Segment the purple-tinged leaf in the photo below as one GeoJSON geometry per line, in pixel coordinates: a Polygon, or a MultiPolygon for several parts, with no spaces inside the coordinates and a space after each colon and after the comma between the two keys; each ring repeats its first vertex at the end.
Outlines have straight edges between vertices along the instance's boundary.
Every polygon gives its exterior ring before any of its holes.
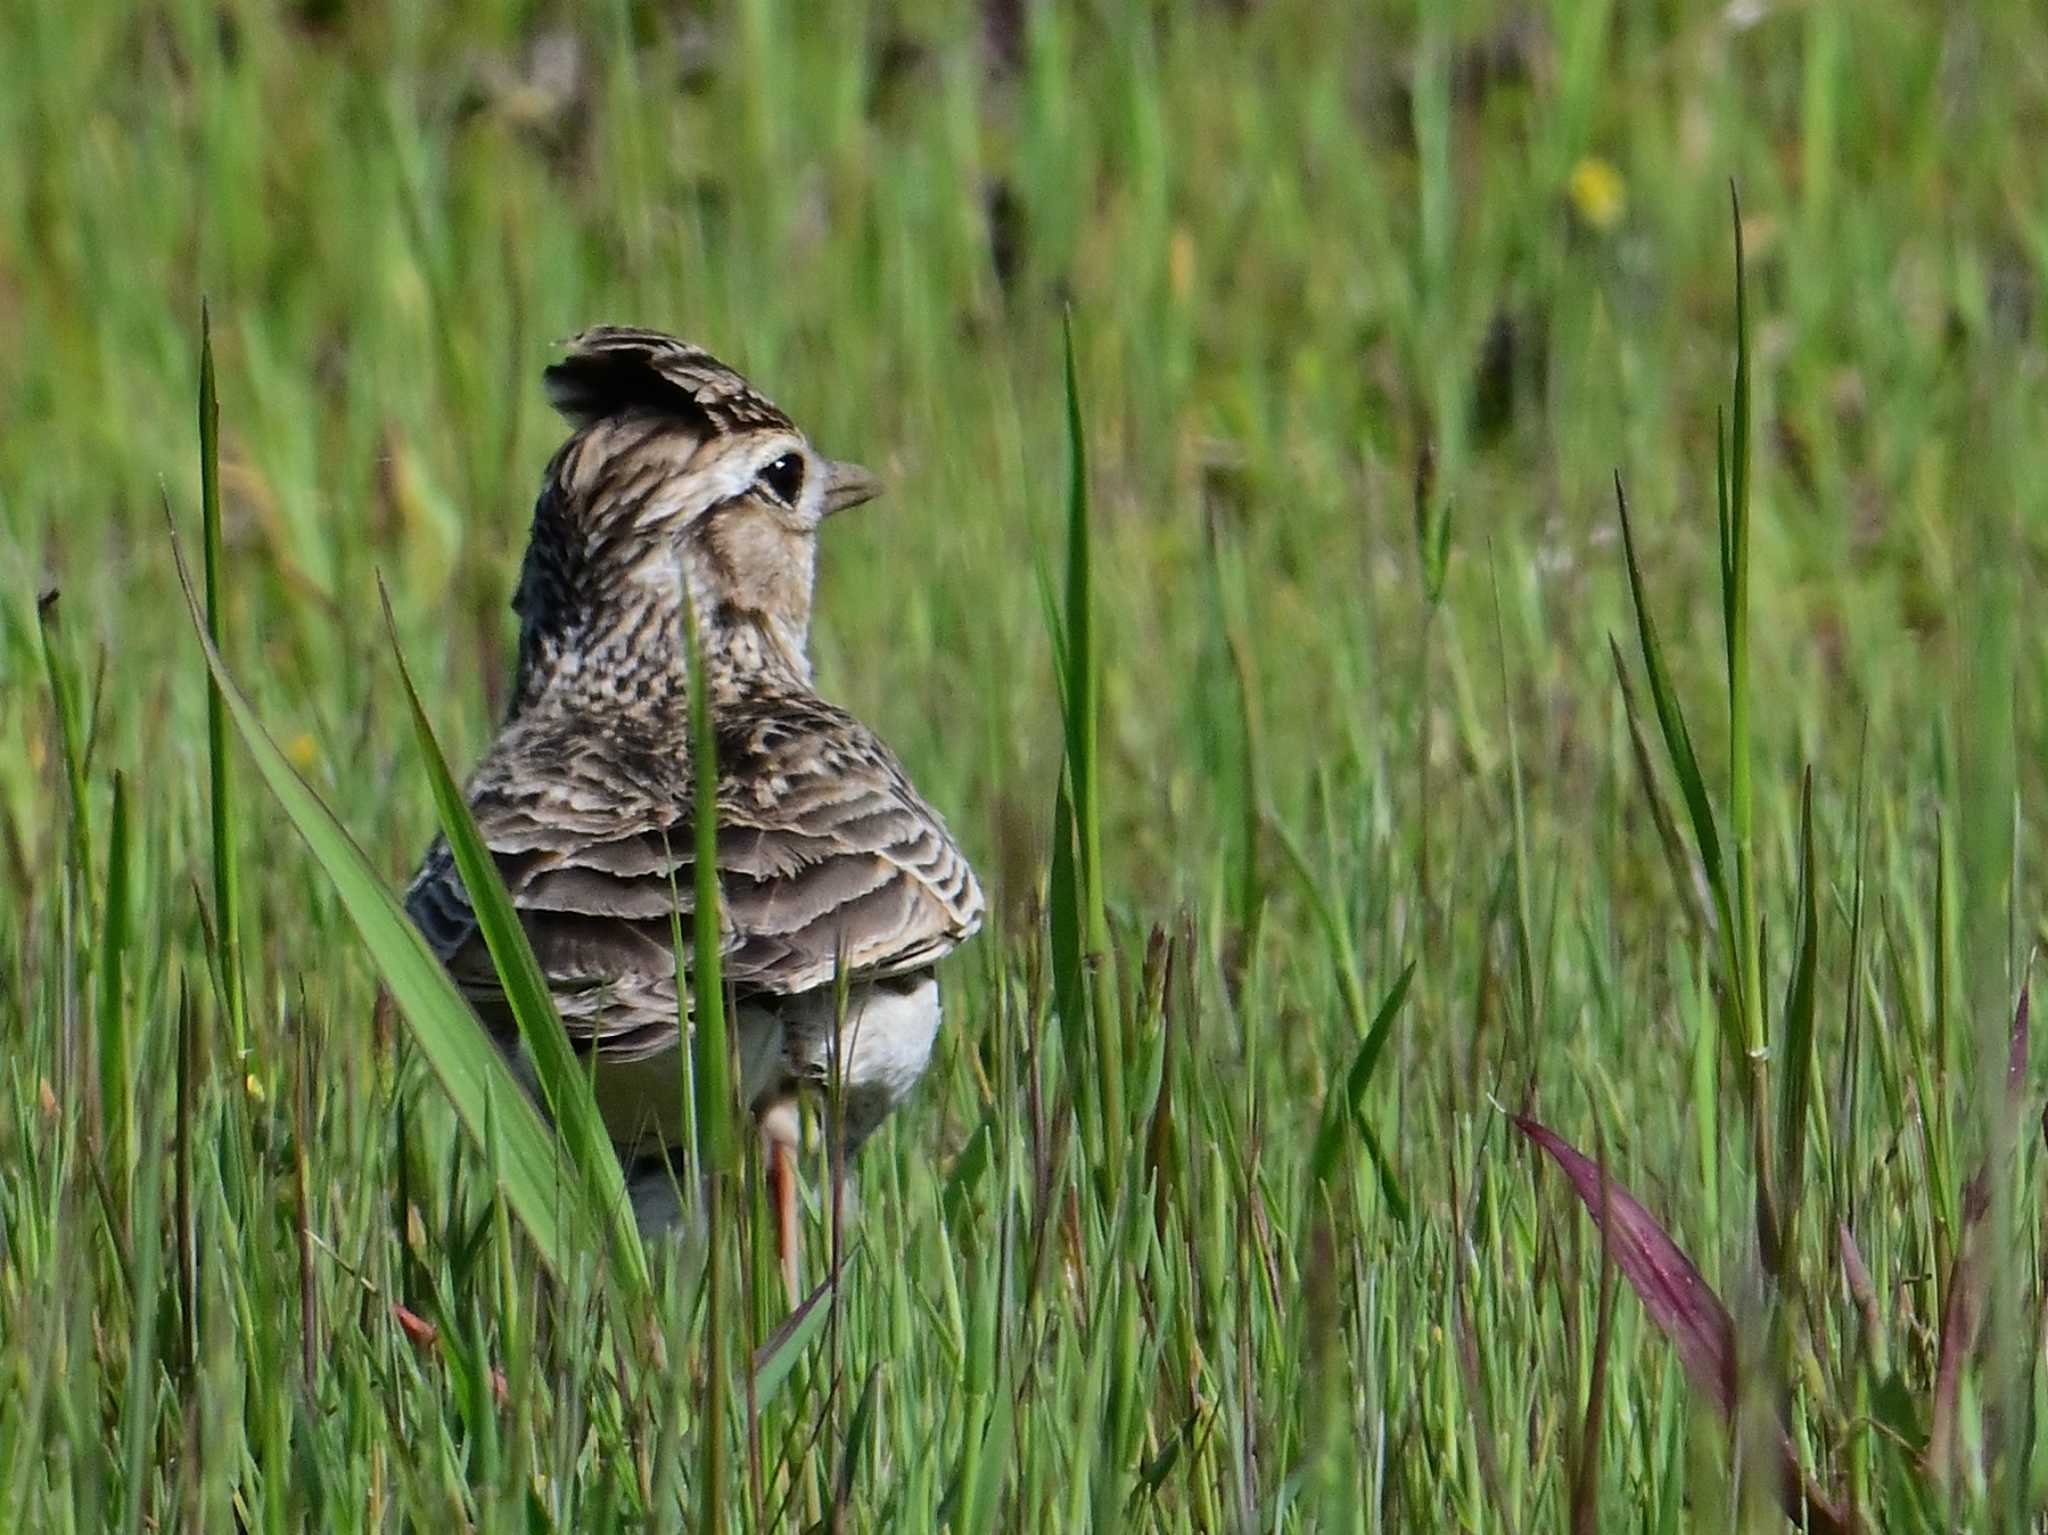
{"type": "MultiPolygon", "coordinates": [[[[1932,1411],[1924,1462],[1931,1475],[1945,1480],[1953,1469],[1954,1437],[1963,1363],[1975,1349],[1983,1319],[1985,1275],[1974,1231],[1990,1207],[1989,1167],[1981,1165],[1964,1185],[1962,1203],[1964,1229],[1960,1249],[1946,1277],[1942,1319],[1939,1331],[1932,1411]]],[[[2024,984],[2009,1031],[2007,1083],[2008,1111],[2016,1111],[2024,1083],[2030,1043],[2030,989],[2024,984]]],[[[2044,1135],[2048,1135],[2048,1115],[2044,1115],[2044,1135]]]]}
{"type": "Polygon", "coordinates": [[[1983,1311],[1981,1296],[1983,1273],[1975,1233],[1968,1228],[1977,1217],[1966,1214],[1966,1228],[1958,1255],[1950,1267],[1940,1328],[1932,1406],[1923,1463],[1929,1474],[1945,1484],[1954,1470],[1955,1438],[1963,1364],[1976,1347],[1983,1311]]]}
{"type": "MultiPolygon", "coordinates": [[[[2009,1033],[2007,1085],[2008,1111],[2016,1114],[2023,1088],[2029,1052],[2029,988],[2023,985],[2009,1033]]],[[[1965,1183],[1962,1196],[1962,1212],[1966,1229],[1979,1221],[1988,1213],[1990,1201],[1987,1167],[1981,1165],[1965,1183]]],[[[2043,1128],[2044,1138],[2048,1138],[2048,1108],[2044,1108],[2043,1128]]]]}
{"type": "Polygon", "coordinates": [[[1515,1127],[1549,1154],[1572,1182],[1581,1200],[1601,1223],[1614,1264],[1632,1286],[1657,1328],[1670,1339],[1690,1380],[1725,1417],[1734,1407],[1735,1349],[1732,1319],[1720,1300],[1690,1260],[1650,1214],[1617,1180],[1603,1177],[1600,1167],[1542,1124],[1527,1116],[1514,1116],[1515,1127]]]}
{"type": "MultiPolygon", "coordinates": [[[[1602,1230],[1608,1260],[1627,1279],[1657,1328],[1670,1340],[1689,1379],[1726,1420],[1732,1418],[1736,1395],[1736,1353],[1732,1318],[1716,1293],[1656,1219],[1619,1183],[1560,1136],[1529,1116],[1510,1116],[1520,1133],[1545,1150],[1564,1172],[1602,1230]]],[[[1861,1535],[1862,1520],[1833,1501],[1800,1464],[1791,1440],[1780,1425],[1777,1431],[1779,1501],[1789,1520],[1812,1535],[1861,1535]]]]}

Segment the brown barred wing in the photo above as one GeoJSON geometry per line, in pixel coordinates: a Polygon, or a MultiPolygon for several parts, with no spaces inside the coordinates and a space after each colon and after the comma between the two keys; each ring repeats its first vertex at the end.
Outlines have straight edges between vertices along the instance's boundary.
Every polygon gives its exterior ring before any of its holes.
{"type": "Polygon", "coordinates": [[[721,784],[719,838],[721,889],[732,934],[731,971],[740,982],[773,992],[798,992],[830,983],[842,962],[851,975],[893,975],[927,967],[971,935],[980,925],[984,899],[970,867],[939,816],[916,791],[889,750],[852,717],[815,699],[781,700],[730,710],[719,729],[721,784]]]}
{"type": "MultiPolygon", "coordinates": [[[[790,994],[829,984],[842,962],[851,975],[897,975],[927,966],[976,931],[982,915],[982,894],[963,855],[884,746],[852,718],[819,702],[784,700],[721,710],[718,854],[722,898],[721,941],[728,979],[742,992],[790,994]]],[[[672,919],[680,915],[685,955],[693,941],[694,855],[686,748],[678,741],[638,747],[568,731],[554,734],[514,726],[479,771],[470,789],[473,813],[523,920],[571,1037],[622,1058],[652,1052],[670,1038],[677,1010],[672,919]]],[[[408,910],[488,1023],[509,1030],[490,961],[444,846],[436,842],[408,893],[408,910]]]]}

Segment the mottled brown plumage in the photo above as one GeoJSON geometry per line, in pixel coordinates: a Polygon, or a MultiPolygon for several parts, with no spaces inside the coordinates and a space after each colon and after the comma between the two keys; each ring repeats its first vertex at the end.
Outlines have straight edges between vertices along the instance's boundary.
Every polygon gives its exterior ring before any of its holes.
{"type": "MultiPolygon", "coordinates": [[[[694,840],[684,612],[698,615],[719,772],[717,837],[724,964],[736,994],[745,1091],[781,1143],[790,1140],[792,1094],[838,1073],[850,1147],[873,1129],[921,1074],[938,1019],[934,963],[978,928],[983,899],[967,861],[890,752],[864,725],[814,692],[807,653],[816,531],[825,516],[875,493],[867,471],[821,458],[784,414],[706,352],[655,332],[604,328],[581,336],[546,376],[550,398],[577,428],[547,467],[515,601],[522,629],[511,713],[468,785],[471,808],[524,921],[572,1041],[595,1054],[600,1106],[623,1149],[660,1152],[676,1132],[678,1023],[672,915],[692,921],[694,840]],[[833,983],[842,964],[854,984],[842,1028],[834,1030],[833,983]]],[[[459,877],[438,840],[412,883],[407,909],[507,1049],[516,1041],[459,877]]]]}

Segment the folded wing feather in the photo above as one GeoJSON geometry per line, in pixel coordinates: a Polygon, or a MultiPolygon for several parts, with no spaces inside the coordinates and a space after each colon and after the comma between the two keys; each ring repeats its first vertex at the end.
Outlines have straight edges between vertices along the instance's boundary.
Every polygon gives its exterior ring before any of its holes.
{"type": "MultiPolygon", "coordinates": [[[[853,718],[817,699],[780,698],[722,710],[717,726],[720,776],[717,841],[726,976],[741,993],[791,994],[831,984],[842,962],[853,977],[887,976],[926,967],[977,930],[982,895],[962,854],[886,748],[853,718]]],[[[471,780],[470,807],[520,913],[572,1039],[622,1058],[659,1048],[672,1034],[677,1014],[672,917],[680,914],[687,956],[694,908],[694,839],[687,737],[611,736],[588,720],[559,717],[513,721],[471,780]]],[[[408,910],[488,1024],[509,1031],[495,974],[444,844],[436,841],[408,892],[408,910]]]]}

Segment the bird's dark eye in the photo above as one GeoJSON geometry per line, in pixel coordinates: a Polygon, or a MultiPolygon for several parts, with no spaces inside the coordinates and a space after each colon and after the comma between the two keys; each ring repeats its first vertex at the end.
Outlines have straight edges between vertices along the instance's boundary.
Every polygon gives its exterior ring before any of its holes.
{"type": "Polygon", "coordinates": [[[800,454],[787,452],[767,464],[759,473],[759,479],[777,498],[787,504],[794,505],[801,491],[804,477],[804,463],[800,454]]]}

